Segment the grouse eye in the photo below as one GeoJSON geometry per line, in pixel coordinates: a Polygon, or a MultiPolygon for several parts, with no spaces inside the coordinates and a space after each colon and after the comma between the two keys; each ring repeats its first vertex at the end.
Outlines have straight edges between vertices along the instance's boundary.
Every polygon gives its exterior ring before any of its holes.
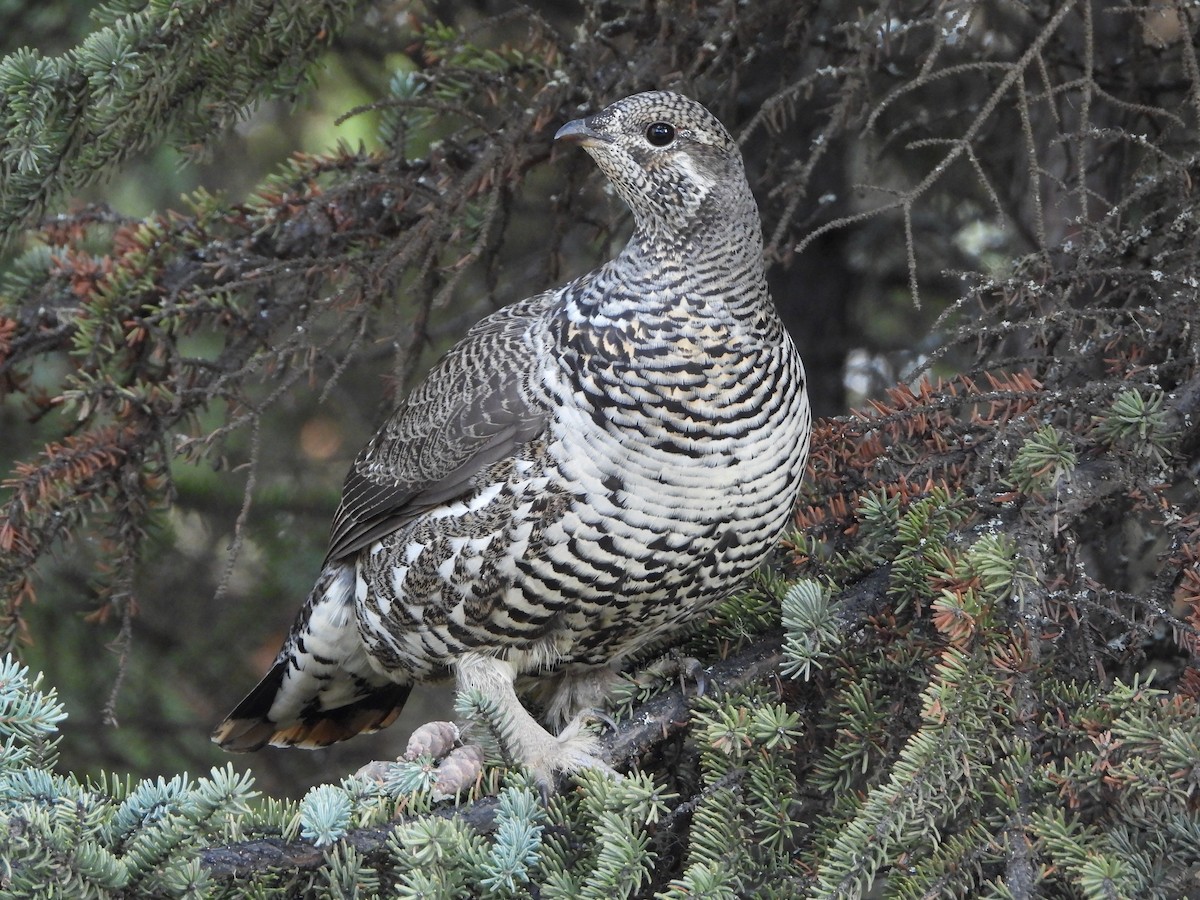
{"type": "Polygon", "coordinates": [[[665,147],[674,141],[676,134],[675,128],[670,124],[663,122],[657,122],[648,126],[646,133],[646,138],[651,145],[658,147],[665,147]]]}

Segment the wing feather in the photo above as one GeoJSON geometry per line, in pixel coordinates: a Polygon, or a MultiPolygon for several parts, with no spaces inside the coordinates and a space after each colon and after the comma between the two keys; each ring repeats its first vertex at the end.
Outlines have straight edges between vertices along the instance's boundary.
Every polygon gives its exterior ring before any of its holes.
{"type": "Polygon", "coordinates": [[[558,292],[549,292],[503,309],[479,323],[433,367],[429,374],[359,454],[344,483],[341,502],[332,523],[327,563],[347,558],[431,508],[471,493],[476,475],[545,433],[549,413],[533,385],[538,343],[536,330],[544,325],[545,308],[557,302],[558,292]]]}

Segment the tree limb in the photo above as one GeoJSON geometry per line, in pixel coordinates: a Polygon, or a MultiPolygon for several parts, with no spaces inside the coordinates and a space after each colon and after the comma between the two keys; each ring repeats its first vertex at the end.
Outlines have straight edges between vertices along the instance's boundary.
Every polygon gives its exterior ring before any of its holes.
{"type": "MultiPolygon", "coordinates": [[[[599,757],[617,768],[627,769],[649,751],[681,734],[689,724],[689,698],[694,692],[679,685],[644,702],[618,724],[617,730],[601,738],[599,757]]],[[[281,838],[262,838],[203,850],[200,859],[211,876],[220,879],[247,878],[268,870],[308,871],[318,868],[326,862],[326,852],[304,841],[288,841],[281,838]]],[[[706,691],[721,694],[743,688],[765,677],[776,677],[781,655],[782,632],[773,629],[734,654],[705,668],[706,691]]],[[[852,632],[887,603],[887,569],[880,569],[868,575],[839,597],[835,612],[846,632],[852,632]]],[[[492,832],[498,799],[488,796],[463,805],[441,804],[430,815],[458,818],[482,834],[492,832]]],[[[342,840],[366,857],[382,851],[394,827],[417,817],[405,816],[388,825],[350,830],[342,840]]]]}

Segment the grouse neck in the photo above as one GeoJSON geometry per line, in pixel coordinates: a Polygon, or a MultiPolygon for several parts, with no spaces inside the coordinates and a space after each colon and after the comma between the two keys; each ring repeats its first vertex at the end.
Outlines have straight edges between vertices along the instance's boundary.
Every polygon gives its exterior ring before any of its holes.
{"type": "Polygon", "coordinates": [[[668,219],[635,213],[635,229],[623,254],[649,259],[678,259],[687,264],[711,265],[724,263],[740,271],[762,270],[763,261],[763,240],[758,207],[746,185],[743,190],[721,190],[712,192],[699,207],[686,216],[668,219]]]}
{"type": "Polygon", "coordinates": [[[758,218],[757,213],[751,217],[697,220],[688,231],[667,233],[639,222],[627,245],[610,264],[615,270],[636,273],[640,281],[648,271],[665,273],[675,289],[694,280],[710,295],[723,295],[730,301],[758,306],[767,295],[763,255],[763,240],[758,218]]]}

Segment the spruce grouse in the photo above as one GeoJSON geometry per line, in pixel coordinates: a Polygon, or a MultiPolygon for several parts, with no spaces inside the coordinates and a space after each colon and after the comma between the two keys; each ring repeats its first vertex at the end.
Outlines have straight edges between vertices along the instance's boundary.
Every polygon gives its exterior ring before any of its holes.
{"type": "Polygon", "coordinates": [[[676,93],[657,91],[630,96],[559,129],[555,139],[584,147],[634,214],[634,233],[619,256],[580,278],[502,309],[481,321],[440,360],[361,452],[348,475],[320,576],[269,673],[217,729],[213,739],[230,751],[254,750],[267,744],[318,748],[392,723],[415,683],[452,675],[460,690],[479,689],[504,713],[510,753],[546,781],[555,773],[599,764],[580,721],[622,662],[709,610],[764,561],[788,524],[807,454],[811,424],[802,363],[771,302],[764,275],[761,224],[737,146],[721,123],[702,106],[676,93]],[[552,735],[520,704],[513,680],[532,673],[548,681],[544,718],[563,730],[552,735]]]}

